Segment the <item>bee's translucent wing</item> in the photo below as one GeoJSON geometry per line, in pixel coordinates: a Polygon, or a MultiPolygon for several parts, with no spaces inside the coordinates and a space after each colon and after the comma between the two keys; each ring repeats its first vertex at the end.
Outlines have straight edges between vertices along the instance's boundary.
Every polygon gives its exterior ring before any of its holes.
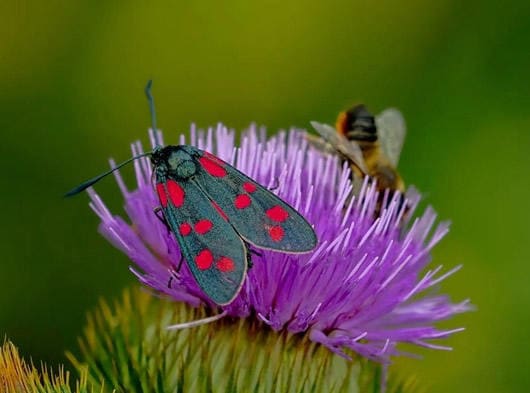
{"type": "Polygon", "coordinates": [[[324,153],[328,154],[335,155],[338,153],[336,148],[334,148],[331,144],[321,137],[314,135],[306,133],[305,137],[309,144],[317,150],[324,153]]]}
{"type": "Polygon", "coordinates": [[[384,153],[394,167],[397,167],[401,151],[403,146],[406,133],[406,126],[404,118],[399,110],[392,108],[388,108],[379,114],[375,119],[377,128],[378,135],[381,147],[384,153]]]}
{"type": "Polygon", "coordinates": [[[326,142],[334,149],[355,165],[366,174],[368,171],[360,148],[356,142],[347,140],[343,135],[338,133],[336,129],[328,125],[312,121],[311,124],[326,142]]]}

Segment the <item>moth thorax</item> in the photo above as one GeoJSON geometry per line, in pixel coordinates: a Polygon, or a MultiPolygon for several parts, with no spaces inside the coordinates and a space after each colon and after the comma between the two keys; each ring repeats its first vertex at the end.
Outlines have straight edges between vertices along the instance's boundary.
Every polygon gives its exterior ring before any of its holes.
{"type": "Polygon", "coordinates": [[[173,152],[172,152],[167,160],[168,168],[170,172],[180,178],[186,179],[194,175],[197,169],[195,164],[191,156],[186,152],[182,150],[178,150],[173,152]]]}

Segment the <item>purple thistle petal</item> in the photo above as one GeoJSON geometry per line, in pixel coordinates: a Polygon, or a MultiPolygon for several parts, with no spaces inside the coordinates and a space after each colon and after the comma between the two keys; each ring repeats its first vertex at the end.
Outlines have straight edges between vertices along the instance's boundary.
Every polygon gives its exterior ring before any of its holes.
{"type": "MultiPolygon", "coordinates": [[[[253,125],[241,135],[241,147],[235,147],[235,133],[220,124],[214,129],[198,130],[192,125],[190,132],[190,144],[213,153],[264,185],[270,187],[279,186],[273,191],[298,210],[314,225],[320,243],[311,254],[296,255],[260,250],[261,256],[253,256],[253,265],[238,297],[222,309],[228,316],[244,318],[254,315],[275,330],[286,329],[293,333],[308,332],[310,339],[326,346],[335,353],[348,357],[343,350],[350,349],[371,359],[387,362],[390,356],[400,354],[396,347],[398,343],[405,342],[436,349],[448,349],[428,341],[446,337],[460,330],[438,330],[433,326],[436,322],[472,309],[468,300],[454,305],[446,296],[434,294],[431,288],[458,270],[459,266],[445,273],[441,272],[441,266],[423,272],[430,261],[430,251],[448,231],[448,223],[435,224],[437,214],[429,207],[420,217],[410,220],[420,200],[420,194],[411,187],[406,195],[406,203],[401,203],[399,194],[395,193],[378,218],[374,219],[378,195],[374,184],[364,183],[359,195],[351,198],[352,188],[348,165],[341,165],[338,159],[309,148],[302,131],[281,132],[267,140],[265,131],[253,125]]],[[[178,301],[182,301],[194,306],[205,304],[216,307],[199,289],[185,263],[175,272],[181,257],[177,242],[152,211],[159,203],[152,186],[152,171],[148,157],[134,161],[138,188],[129,192],[117,170],[116,179],[125,199],[125,208],[131,224],[111,214],[95,192],[90,189],[91,207],[101,219],[99,230],[113,245],[128,255],[139,269],[130,268],[143,284],[178,301]]],[[[162,134],[150,131],[151,146],[162,140],[162,134]]],[[[144,152],[139,142],[132,145],[133,155],[144,152]]],[[[185,136],[180,135],[179,144],[186,144],[185,136]]]]}

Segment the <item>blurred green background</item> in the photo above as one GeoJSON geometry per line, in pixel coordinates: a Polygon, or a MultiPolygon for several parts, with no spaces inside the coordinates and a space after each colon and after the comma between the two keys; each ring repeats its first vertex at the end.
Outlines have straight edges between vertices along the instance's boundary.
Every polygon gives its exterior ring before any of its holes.
{"type": "MultiPolygon", "coordinates": [[[[139,138],[145,141],[149,118],[143,88],[147,78],[153,78],[160,126],[172,141],[193,122],[205,127],[220,121],[239,129],[254,121],[272,130],[293,125],[307,127],[310,120],[333,122],[337,112],[354,101],[364,101],[374,112],[393,105],[403,110],[410,130],[399,167],[407,182],[418,187],[443,218],[453,220],[452,232],[435,251],[434,261],[450,267],[463,262],[465,268],[442,285],[455,301],[470,297],[479,310],[457,318],[443,326],[466,326],[467,330],[446,341],[456,349],[452,352],[421,351],[424,360],[396,359],[395,372],[414,373],[429,392],[449,392],[510,392],[530,390],[530,375],[527,370],[530,314],[530,242],[529,185],[530,153],[529,77],[530,8],[526,2],[441,1],[362,1],[164,2],[1,2],[0,99],[2,190],[2,258],[0,276],[0,335],[11,338],[36,361],[64,362],[63,350],[74,347],[88,311],[101,296],[111,298],[135,281],[127,269],[129,261],[96,233],[97,219],[88,208],[86,195],[64,201],[62,193],[83,180],[104,170],[111,155],[120,161],[130,156],[129,143],[139,138]]],[[[113,209],[121,212],[121,198],[112,178],[96,187],[113,209]]]]}

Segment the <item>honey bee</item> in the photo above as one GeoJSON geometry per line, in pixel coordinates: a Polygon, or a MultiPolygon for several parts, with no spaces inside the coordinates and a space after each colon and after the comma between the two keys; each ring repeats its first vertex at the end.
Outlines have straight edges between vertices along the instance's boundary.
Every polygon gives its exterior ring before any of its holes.
{"type": "MultiPolygon", "coordinates": [[[[335,127],[312,121],[312,125],[322,138],[308,136],[309,142],[318,149],[339,155],[350,164],[354,189],[358,190],[365,175],[376,179],[378,192],[386,190],[403,192],[405,188],[404,182],[397,170],[398,161],[404,142],[406,131],[405,121],[402,115],[398,110],[391,108],[385,110],[375,117],[368,111],[364,105],[360,104],[338,115],[335,127]]],[[[381,196],[385,193],[381,192],[381,196]]]]}

